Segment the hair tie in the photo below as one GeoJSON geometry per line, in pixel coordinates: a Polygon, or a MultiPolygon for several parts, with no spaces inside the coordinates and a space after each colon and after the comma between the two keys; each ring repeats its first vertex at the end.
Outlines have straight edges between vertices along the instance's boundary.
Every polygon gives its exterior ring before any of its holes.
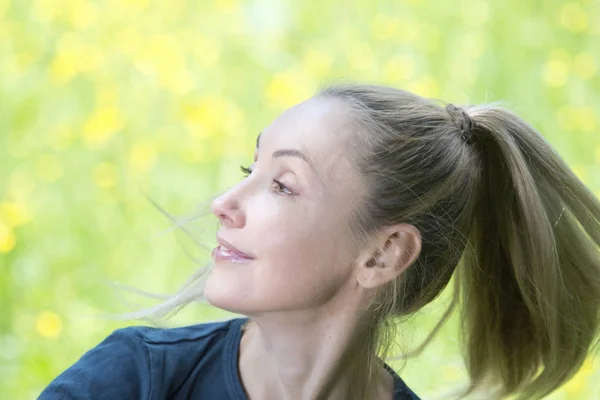
{"type": "Polygon", "coordinates": [[[445,108],[452,120],[455,125],[461,132],[461,136],[465,141],[469,142],[471,141],[475,125],[474,121],[472,119],[466,111],[462,107],[453,105],[454,104],[448,104],[445,108]]]}

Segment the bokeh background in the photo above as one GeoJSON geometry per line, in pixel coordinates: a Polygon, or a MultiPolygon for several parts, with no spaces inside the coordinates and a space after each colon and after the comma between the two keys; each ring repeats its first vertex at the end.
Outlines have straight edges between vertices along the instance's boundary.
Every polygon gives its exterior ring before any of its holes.
{"type": "MultiPolygon", "coordinates": [[[[311,96],[321,85],[340,80],[387,84],[460,104],[501,101],[535,126],[555,146],[584,182],[600,195],[600,4],[599,0],[408,1],[144,0],[0,0],[0,399],[34,399],[48,382],[117,327],[140,323],[105,318],[107,313],[120,313],[152,304],[140,296],[124,295],[111,281],[156,293],[173,293],[210,255],[177,230],[170,230],[171,223],[146,196],[175,216],[188,215],[240,178],[239,165],[251,161],[256,134],[284,109],[311,96]]],[[[408,363],[400,374],[423,399],[437,398],[466,379],[457,341],[456,323],[452,320],[425,353],[408,363]]],[[[550,399],[600,399],[600,365],[590,357],[579,374],[550,399]]],[[[414,344],[443,308],[444,297],[411,322],[401,342],[414,344]]],[[[202,305],[184,310],[170,324],[181,325],[228,317],[226,313],[202,305]]],[[[211,248],[216,220],[209,216],[198,220],[196,235],[211,248]]]]}

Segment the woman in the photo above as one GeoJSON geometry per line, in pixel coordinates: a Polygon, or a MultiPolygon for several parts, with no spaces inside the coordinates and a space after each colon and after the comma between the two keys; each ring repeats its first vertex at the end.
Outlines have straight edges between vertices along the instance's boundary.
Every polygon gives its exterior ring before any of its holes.
{"type": "Polygon", "coordinates": [[[540,398],[564,384],[580,367],[598,336],[600,309],[600,203],[537,132],[518,117],[496,106],[444,107],[404,91],[372,85],[336,85],[283,113],[259,136],[252,166],[242,168],[248,176],[213,202],[212,208],[221,223],[216,237],[220,245],[213,251],[214,265],[204,287],[204,297],[215,306],[249,317],[176,329],[124,328],[114,333],[51,383],[39,398],[220,399],[418,399],[383,359],[394,336],[393,318],[412,314],[441,294],[456,270],[454,300],[450,307],[461,306],[467,367],[471,378],[470,391],[484,387],[490,398],[518,394],[523,398],[540,398]]]}

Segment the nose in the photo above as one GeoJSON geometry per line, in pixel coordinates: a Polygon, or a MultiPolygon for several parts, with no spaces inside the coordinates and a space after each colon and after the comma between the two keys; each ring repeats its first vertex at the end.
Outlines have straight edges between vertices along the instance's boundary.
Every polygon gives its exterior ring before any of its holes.
{"type": "Polygon", "coordinates": [[[245,217],[239,201],[234,195],[233,190],[230,190],[222,194],[212,201],[211,208],[214,215],[217,216],[222,225],[227,228],[242,228],[245,224],[245,217]]]}

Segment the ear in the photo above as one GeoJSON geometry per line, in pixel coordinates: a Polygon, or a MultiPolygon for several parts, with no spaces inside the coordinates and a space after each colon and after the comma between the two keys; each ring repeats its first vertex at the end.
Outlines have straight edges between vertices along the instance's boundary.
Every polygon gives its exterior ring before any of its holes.
{"type": "Polygon", "coordinates": [[[420,253],[422,241],[421,235],[418,229],[412,225],[408,224],[397,224],[383,229],[377,236],[374,242],[359,258],[357,268],[358,268],[357,279],[359,285],[367,289],[375,288],[383,285],[395,279],[405,271],[417,258],[420,253]]]}

